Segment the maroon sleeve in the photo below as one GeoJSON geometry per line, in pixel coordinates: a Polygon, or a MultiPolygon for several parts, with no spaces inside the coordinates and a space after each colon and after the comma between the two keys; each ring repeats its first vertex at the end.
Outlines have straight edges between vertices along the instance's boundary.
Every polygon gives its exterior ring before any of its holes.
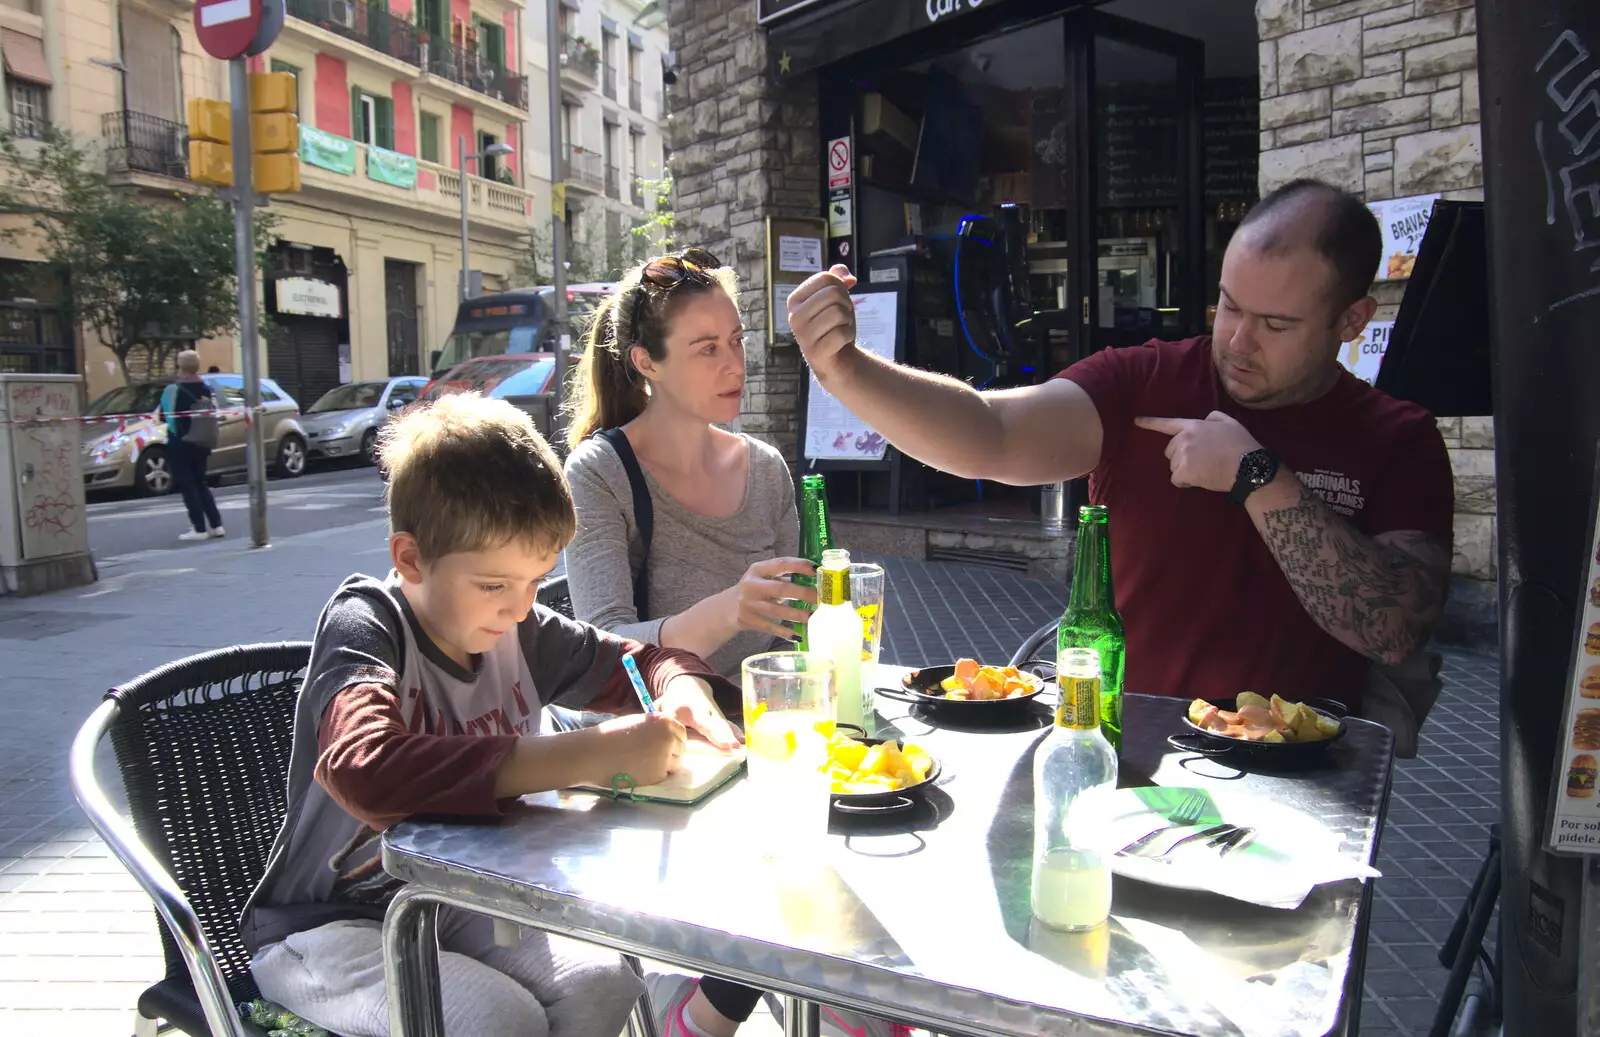
{"type": "MultiPolygon", "coordinates": [[[[1409,415],[1394,429],[1390,459],[1383,473],[1381,484],[1369,494],[1363,518],[1367,531],[1371,536],[1394,531],[1419,531],[1438,537],[1449,549],[1453,543],[1454,477],[1451,462],[1435,418],[1424,412],[1409,415]]],[[[1408,412],[1421,408],[1407,407],[1408,412]]]]}
{"type": "MultiPolygon", "coordinates": [[[[692,676],[702,678],[710,684],[717,704],[726,713],[736,713],[740,694],[737,687],[714,671],[699,657],[687,651],[645,644],[627,639],[620,639],[624,655],[632,656],[651,694],[658,698],[665,692],[669,683],[679,676],[692,676]]],[[[584,707],[595,712],[623,715],[640,712],[640,702],[630,679],[619,657],[600,692],[584,707]]]]}
{"type": "Polygon", "coordinates": [[[398,821],[419,813],[479,818],[496,818],[503,812],[494,795],[500,765],[517,741],[516,735],[443,735],[408,732],[398,698],[389,686],[368,683],[349,686],[334,696],[324,711],[318,733],[316,779],[336,802],[353,816],[379,831],[398,821]]]}
{"type": "Polygon", "coordinates": [[[1106,348],[1080,360],[1055,376],[1076,383],[1087,393],[1094,405],[1102,425],[1102,444],[1099,467],[1103,467],[1112,461],[1123,445],[1138,413],[1138,406],[1157,363],[1158,355],[1155,345],[1151,343],[1144,346],[1106,348]]]}

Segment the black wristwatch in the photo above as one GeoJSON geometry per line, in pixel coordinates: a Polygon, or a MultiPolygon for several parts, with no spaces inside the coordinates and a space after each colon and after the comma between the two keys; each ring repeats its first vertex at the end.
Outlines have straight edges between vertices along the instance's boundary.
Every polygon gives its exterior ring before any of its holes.
{"type": "Polygon", "coordinates": [[[1242,506],[1252,493],[1271,482],[1276,477],[1280,463],[1280,458],[1269,450],[1262,448],[1244,454],[1240,459],[1236,480],[1229,494],[1229,498],[1234,504],[1242,506]]]}

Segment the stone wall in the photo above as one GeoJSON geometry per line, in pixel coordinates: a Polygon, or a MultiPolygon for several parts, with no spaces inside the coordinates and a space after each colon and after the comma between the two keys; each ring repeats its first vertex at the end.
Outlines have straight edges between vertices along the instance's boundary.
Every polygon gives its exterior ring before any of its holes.
{"type": "MultiPolygon", "coordinates": [[[[1261,93],[1261,190],[1265,192],[1295,177],[1310,176],[1332,182],[1372,201],[1438,192],[1449,198],[1482,199],[1482,159],[1474,0],[1258,0],[1261,93]]],[[[1486,581],[1495,579],[1493,432],[1489,418],[1440,419],[1453,462],[1457,486],[1454,571],[1460,576],[1486,581]]],[[[1404,288],[1403,280],[1378,284],[1379,320],[1393,319],[1404,288]]]]}
{"type": "Polygon", "coordinates": [[[767,216],[814,218],[823,212],[819,187],[821,163],[815,80],[806,76],[780,87],[768,80],[767,36],[756,24],[755,4],[747,0],[670,0],[670,41],[678,60],[678,79],[670,89],[672,168],[675,181],[678,244],[705,246],[741,276],[748,378],[740,429],[776,445],[792,463],[797,462],[797,407],[802,367],[799,352],[788,335],[774,339],[768,320],[765,237],[767,216]]]}

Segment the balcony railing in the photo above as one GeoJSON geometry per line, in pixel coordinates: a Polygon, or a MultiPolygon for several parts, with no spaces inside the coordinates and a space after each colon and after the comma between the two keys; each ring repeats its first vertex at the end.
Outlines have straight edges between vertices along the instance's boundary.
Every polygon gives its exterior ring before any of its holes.
{"type": "Polygon", "coordinates": [[[421,33],[410,21],[390,15],[383,5],[362,0],[287,0],[287,13],[291,16],[420,68],[421,33]]]}
{"type": "Polygon", "coordinates": [[[600,153],[577,146],[570,146],[566,175],[568,180],[577,186],[597,192],[604,190],[606,183],[604,160],[600,153]]]}
{"type": "Polygon", "coordinates": [[[620,169],[616,166],[608,166],[606,170],[605,183],[605,192],[611,198],[620,200],[620,169]]]}
{"type": "Polygon", "coordinates": [[[642,95],[643,97],[642,84],[638,81],[631,81],[629,85],[629,107],[634,111],[642,113],[643,109],[642,104],[642,95]]]}
{"type": "Polygon", "coordinates": [[[473,52],[457,48],[443,41],[428,41],[421,46],[424,59],[422,66],[429,73],[467,87],[475,91],[527,110],[529,105],[527,78],[510,72],[504,68],[483,60],[473,52]]]}
{"type": "Polygon", "coordinates": [[[597,49],[584,38],[569,35],[563,37],[561,51],[562,71],[575,74],[592,81],[597,78],[600,61],[600,55],[597,49]]]}
{"type": "MultiPolygon", "coordinates": [[[[390,201],[407,209],[450,215],[459,211],[462,179],[459,171],[437,163],[407,159],[387,153],[388,174],[374,175],[373,149],[359,142],[351,142],[353,154],[347,167],[337,170],[302,159],[302,173],[306,189],[334,190],[344,194],[359,194],[368,199],[390,201]],[[391,179],[396,159],[415,166],[414,180],[408,186],[391,179]]],[[[474,175],[468,175],[468,208],[470,218],[520,226],[525,224],[530,210],[531,196],[520,188],[474,175]]]]}
{"type": "Polygon", "coordinates": [[[287,13],[291,16],[477,92],[526,110],[528,106],[527,79],[483,59],[476,51],[459,49],[446,40],[434,39],[409,21],[389,14],[382,3],[370,3],[365,0],[287,0],[287,13]]]}
{"type": "Polygon", "coordinates": [[[643,187],[636,175],[632,182],[630,188],[630,200],[633,206],[637,208],[644,208],[645,204],[645,196],[643,187]]]}
{"type": "Polygon", "coordinates": [[[602,78],[602,92],[605,97],[612,100],[616,100],[618,95],[617,86],[617,68],[607,62],[603,67],[602,78]]]}
{"type": "Polygon", "coordinates": [[[117,111],[104,114],[102,118],[102,135],[106,142],[107,166],[109,172],[139,171],[187,179],[187,128],[183,124],[133,111],[117,111]]]}

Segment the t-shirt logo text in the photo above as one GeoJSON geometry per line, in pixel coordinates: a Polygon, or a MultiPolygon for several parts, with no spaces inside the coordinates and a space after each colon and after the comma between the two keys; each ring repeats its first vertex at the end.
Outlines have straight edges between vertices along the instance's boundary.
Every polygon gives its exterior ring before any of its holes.
{"type": "Polygon", "coordinates": [[[1364,508],[1365,499],[1361,494],[1361,481],[1342,474],[1321,469],[1310,472],[1297,473],[1304,486],[1331,509],[1347,517],[1364,508]]]}

